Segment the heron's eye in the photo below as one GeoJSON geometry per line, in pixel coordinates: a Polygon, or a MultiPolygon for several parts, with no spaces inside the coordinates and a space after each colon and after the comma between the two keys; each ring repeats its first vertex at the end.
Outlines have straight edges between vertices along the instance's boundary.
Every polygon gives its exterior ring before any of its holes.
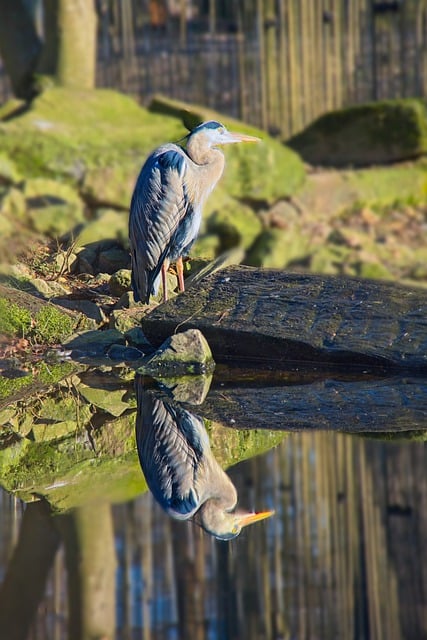
{"type": "Polygon", "coordinates": [[[220,134],[224,134],[225,133],[225,129],[224,127],[220,127],[219,126],[218,131],[220,134]]]}

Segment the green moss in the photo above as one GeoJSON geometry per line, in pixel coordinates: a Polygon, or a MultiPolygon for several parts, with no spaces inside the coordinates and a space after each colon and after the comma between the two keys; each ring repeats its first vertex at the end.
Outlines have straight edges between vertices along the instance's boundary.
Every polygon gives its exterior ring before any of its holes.
{"type": "Polygon", "coordinates": [[[31,325],[31,315],[29,311],[5,299],[0,298],[0,333],[22,337],[26,336],[29,333],[31,325]]]}
{"type": "Polygon", "coordinates": [[[36,314],[34,331],[33,335],[37,342],[44,344],[55,344],[60,342],[73,333],[75,325],[75,319],[65,314],[53,305],[46,305],[36,314]]]}
{"type": "Polygon", "coordinates": [[[220,207],[207,219],[207,233],[216,234],[220,240],[220,246],[217,252],[221,253],[237,246],[242,246],[247,249],[253,242],[262,229],[262,224],[260,220],[252,209],[234,200],[230,200],[220,207]]]}
{"type": "Polygon", "coordinates": [[[22,115],[0,125],[0,146],[5,153],[9,152],[20,172],[28,177],[62,177],[75,184],[80,183],[84,173],[89,169],[112,166],[127,167],[134,178],[144,156],[159,144],[159,140],[178,139],[184,132],[182,125],[174,119],[150,114],[130,98],[111,90],[75,91],[59,88],[53,88],[44,92],[33,102],[30,109],[22,115]]]}

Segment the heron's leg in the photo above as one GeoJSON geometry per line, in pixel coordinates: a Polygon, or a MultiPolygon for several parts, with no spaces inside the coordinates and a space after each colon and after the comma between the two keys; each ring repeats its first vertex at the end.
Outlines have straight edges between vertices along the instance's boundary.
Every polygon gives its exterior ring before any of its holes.
{"type": "Polygon", "coordinates": [[[176,261],[177,276],[178,278],[179,291],[185,291],[184,278],[183,263],[181,255],[176,261]]]}
{"type": "Polygon", "coordinates": [[[163,293],[163,302],[165,302],[168,300],[167,281],[167,273],[169,266],[169,260],[165,260],[162,265],[161,270],[162,283],[163,293]]]}

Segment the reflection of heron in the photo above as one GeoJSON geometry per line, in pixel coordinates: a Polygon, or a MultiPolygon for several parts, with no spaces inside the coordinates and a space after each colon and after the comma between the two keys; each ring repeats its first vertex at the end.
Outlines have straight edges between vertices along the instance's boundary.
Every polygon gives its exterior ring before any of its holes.
{"type": "Polygon", "coordinates": [[[220,539],[226,540],[236,537],[243,527],[272,515],[272,511],[257,513],[233,512],[237,502],[237,493],[233,483],[214,458],[210,447],[208,435],[202,419],[177,405],[159,398],[151,391],[144,390],[142,380],[137,378],[136,383],[138,406],[136,429],[137,444],[140,462],[148,485],[155,498],[170,516],[180,520],[193,519],[209,533],[220,539]]]}
{"type": "Polygon", "coordinates": [[[216,185],[224,170],[224,156],[216,146],[240,142],[255,142],[260,139],[248,135],[230,132],[220,122],[208,121],[196,127],[187,137],[186,150],[175,144],[167,144],[156,149],[147,159],[139,175],[132,198],[130,210],[129,229],[132,270],[132,283],[135,299],[148,303],[150,296],[157,293],[161,273],[163,289],[163,299],[167,300],[166,273],[171,261],[176,261],[179,289],[184,291],[182,256],[187,255],[199,231],[203,203],[216,185]]]}

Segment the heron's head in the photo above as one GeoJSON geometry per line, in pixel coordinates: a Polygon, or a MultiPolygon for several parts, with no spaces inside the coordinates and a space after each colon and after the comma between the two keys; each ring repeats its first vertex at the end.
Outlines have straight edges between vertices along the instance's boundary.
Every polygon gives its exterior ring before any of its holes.
{"type": "Polygon", "coordinates": [[[259,142],[260,138],[241,133],[229,131],[226,127],[219,122],[215,121],[207,121],[194,128],[188,137],[188,142],[198,142],[199,144],[209,148],[230,144],[242,142],[259,142]]]}
{"type": "Polygon", "coordinates": [[[249,525],[267,518],[273,515],[275,511],[268,511],[256,513],[250,512],[228,512],[221,509],[209,509],[204,512],[202,507],[200,515],[196,520],[208,533],[221,540],[230,540],[238,536],[243,528],[249,525]]]}

